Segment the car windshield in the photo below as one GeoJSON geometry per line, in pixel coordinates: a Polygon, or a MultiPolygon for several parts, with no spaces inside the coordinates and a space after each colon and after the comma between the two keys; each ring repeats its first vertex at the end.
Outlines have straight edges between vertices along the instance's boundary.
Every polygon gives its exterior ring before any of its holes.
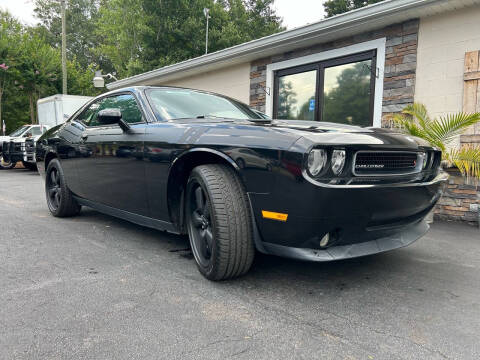
{"type": "Polygon", "coordinates": [[[147,96],[152,106],[156,116],[160,120],[169,120],[189,118],[222,118],[237,119],[260,120],[264,119],[262,116],[248,106],[244,104],[228,98],[213,94],[189,89],[152,89],[147,92],[147,96]]]}
{"type": "Polygon", "coordinates": [[[16,137],[20,136],[25,132],[26,132],[29,127],[30,126],[22,126],[13,132],[8,136],[12,137],[16,137]]]}

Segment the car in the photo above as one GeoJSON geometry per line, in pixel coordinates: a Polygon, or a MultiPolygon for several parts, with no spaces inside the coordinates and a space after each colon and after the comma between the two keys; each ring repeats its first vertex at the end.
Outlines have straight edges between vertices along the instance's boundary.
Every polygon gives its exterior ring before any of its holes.
{"type": "Polygon", "coordinates": [[[0,169],[9,169],[14,168],[17,162],[21,161],[24,167],[30,170],[36,170],[36,164],[34,154],[30,148],[35,146],[35,142],[49,127],[45,125],[31,124],[33,125],[24,125],[19,128],[8,136],[1,137],[0,162],[0,169]]]}
{"type": "Polygon", "coordinates": [[[209,280],[229,279],[245,274],[251,266],[256,252],[312,261],[328,261],[375,254],[409,245],[425,234],[429,227],[425,219],[444,191],[448,176],[441,170],[441,152],[420,139],[387,129],[363,128],[341,124],[293,120],[273,120],[254,111],[247,105],[225,96],[193,89],[141,86],[116,90],[99,96],[85,105],[65,123],[47,131],[37,142],[36,153],[38,169],[44,179],[47,204],[52,215],[58,217],[78,215],[83,206],[142,225],[177,234],[187,234],[198,269],[209,280]]]}

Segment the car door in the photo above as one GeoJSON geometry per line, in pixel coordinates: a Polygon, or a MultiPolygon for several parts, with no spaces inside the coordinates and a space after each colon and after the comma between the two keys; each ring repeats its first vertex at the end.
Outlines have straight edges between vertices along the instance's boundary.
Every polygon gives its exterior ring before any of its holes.
{"type": "Polygon", "coordinates": [[[79,160],[78,173],[81,180],[82,196],[91,201],[118,209],[141,215],[148,215],[148,206],[145,185],[145,166],[143,160],[143,152],[145,129],[145,118],[139,105],[132,93],[123,93],[105,97],[92,104],[83,120],[86,128],[82,135],[84,157],[79,160]],[[98,112],[106,109],[117,109],[121,111],[123,121],[129,125],[129,131],[124,131],[117,123],[105,125],[98,122],[98,112]]]}

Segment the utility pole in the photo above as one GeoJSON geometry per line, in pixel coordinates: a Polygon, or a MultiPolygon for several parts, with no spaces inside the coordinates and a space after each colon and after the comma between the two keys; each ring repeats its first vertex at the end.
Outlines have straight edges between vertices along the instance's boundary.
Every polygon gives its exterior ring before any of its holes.
{"type": "Polygon", "coordinates": [[[63,94],[67,94],[67,76],[66,55],[66,25],[65,6],[66,8],[65,0],[61,0],[61,6],[62,28],[62,53],[61,51],[62,59],[62,90],[63,94]]]}
{"type": "Polygon", "coordinates": [[[209,53],[208,52],[208,38],[209,22],[209,18],[210,18],[209,14],[209,10],[208,8],[204,8],[204,14],[206,18],[206,33],[205,50],[205,54],[209,53]]]}

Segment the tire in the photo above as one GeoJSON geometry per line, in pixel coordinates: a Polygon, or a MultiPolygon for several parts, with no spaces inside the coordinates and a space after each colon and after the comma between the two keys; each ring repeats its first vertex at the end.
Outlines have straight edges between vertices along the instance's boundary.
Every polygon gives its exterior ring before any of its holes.
{"type": "Polygon", "coordinates": [[[217,164],[200,165],[193,169],[188,180],[186,190],[186,223],[193,254],[199,270],[207,279],[215,281],[229,279],[243,275],[249,270],[253,261],[255,252],[253,237],[253,228],[250,209],[245,189],[239,178],[233,170],[226,166],[217,164]]]}
{"type": "Polygon", "coordinates": [[[23,166],[27,169],[32,171],[36,171],[37,169],[37,167],[36,163],[31,163],[23,161],[22,162],[23,166]]]}
{"type": "Polygon", "coordinates": [[[66,184],[64,174],[60,162],[56,159],[52,159],[47,167],[45,183],[46,198],[48,207],[52,215],[56,217],[68,217],[77,215],[80,211],[81,207],[73,197],[73,195],[66,184]]]}
{"type": "Polygon", "coordinates": [[[2,155],[1,157],[0,155],[0,169],[1,169],[5,170],[14,168],[16,165],[16,161],[15,163],[11,162],[5,162],[2,155]]]}

